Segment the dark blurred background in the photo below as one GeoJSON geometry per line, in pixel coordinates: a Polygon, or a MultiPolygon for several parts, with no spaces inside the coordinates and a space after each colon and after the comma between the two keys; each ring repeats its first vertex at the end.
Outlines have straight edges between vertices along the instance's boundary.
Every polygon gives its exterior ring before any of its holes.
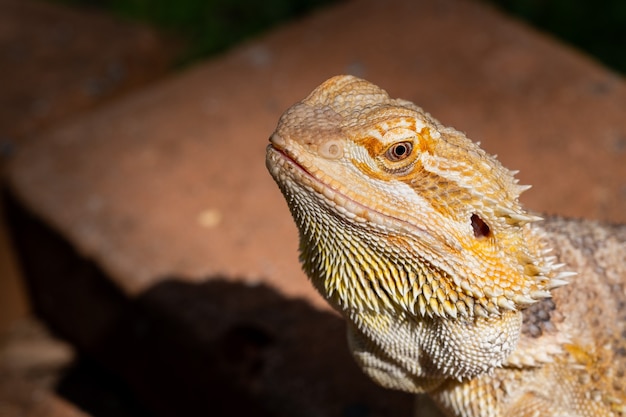
{"type": "MultiPolygon", "coordinates": [[[[147,23],[182,39],[186,45],[179,62],[186,63],[209,56],[284,21],[295,18],[323,6],[341,0],[271,0],[260,2],[249,0],[182,0],[174,2],[166,0],[53,0],[70,6],[95,8],[123,18],[147,23]]],[[[576,47],[585,51],[616,70],[626,74],[626,3],[619,0],[607,0],[600,2],[585,0],[573,2],[566,0],[483,0],[576,47]]]]}

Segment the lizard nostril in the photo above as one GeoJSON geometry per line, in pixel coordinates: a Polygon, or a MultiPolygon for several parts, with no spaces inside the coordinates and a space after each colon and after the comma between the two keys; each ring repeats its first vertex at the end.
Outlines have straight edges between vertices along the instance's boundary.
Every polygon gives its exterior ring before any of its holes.
{"type": "Polygon", "coordinates": [[[471,225],[473,229],[474,235],[477,238],[481,238],[490,237],[491,233],[490,227],[476,214],[472,214],[471,219],[471,225]]]}
{"type": "Polygon", "coordinates": [[[340,159],[343,155],[343,148],[342,144],[337,141],[329,141],[322,144],[319,148],[319,152],[322,157],[329,159],[340,159]]]}

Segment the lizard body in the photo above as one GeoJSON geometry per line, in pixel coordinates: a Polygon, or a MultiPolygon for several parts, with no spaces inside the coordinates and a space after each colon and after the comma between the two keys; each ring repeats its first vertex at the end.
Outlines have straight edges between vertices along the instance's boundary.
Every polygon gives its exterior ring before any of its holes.
{"type": "Polygon", "coordinates": [[[350,76],[338,76],[326,81],[301,102],[288,109],[281,118],[267,149],[267,167],[284,195],[300,232],[301,265],[319,292],[347,319],[349,348],[364,372],[384,387],[418,393],[427,393],[446,415],[470,417],[591,416],[626,416],[626,226],[610,226],[592,222],[550,218],[544,221],[523,209],[517,198],[527,187],[519,185],[511,172],[459,132],[440,123],[411,102],[390,98],[385,91],[366,81],[350,76]]]}

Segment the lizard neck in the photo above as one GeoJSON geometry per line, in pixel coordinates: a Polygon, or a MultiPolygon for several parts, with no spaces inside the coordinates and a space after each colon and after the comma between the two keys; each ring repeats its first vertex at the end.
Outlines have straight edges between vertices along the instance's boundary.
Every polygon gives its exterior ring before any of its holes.
{"type": "Polygon", "coordinates": [[[384,387],[412,392],[428,392],[450,377],[460,380],[483,374],[501,366],[515,349],[520,336],[522,315],[520,311],[508,311],[486,317],[471,314],[453,319],[435,314],[433,309],[419,307],[419,297],[432,304],[446,284],[432,281],[428,276],[433,267],[424,260],[409,262],[402,251],[388,244],[376,243],[376,239],[401,240],[402,236],[389,236],[388,232],[374,232],[371,227],[359,228],[328,212],[324,222],[309,223],[310,216],[294,213],[294,218],[301,223],[301,260],[305,271],[318,291],[348,320],[348,337],[353,355],[365,373],[384,387]]]}

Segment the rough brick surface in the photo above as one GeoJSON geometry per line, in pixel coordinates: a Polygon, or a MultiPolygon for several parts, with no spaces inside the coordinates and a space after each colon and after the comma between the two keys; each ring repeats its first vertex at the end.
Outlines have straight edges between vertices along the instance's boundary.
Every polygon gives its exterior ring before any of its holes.
{"type": "MultiPolygon", "coordinates": [[[[520,169],[522,182],[536,185],[523,198],[533,210],[626,222],[626,85],[623,79],[575,51],[520,24],[479,3],[462,0],[387,1],[361,0],[344,3],[293,23],[151,88],[69,123],[26,144],[10,162],[11,187],[21,203],[58,232],[85,258],[94,261],[124,294],[149,301],[149,309],[180,324],[171,328],[239,328],[255,317],[263,317],[286,338],[277,357],[270,358],[261,383],[234,377],[234,392],[245,392],[252,404],[261,397],[268,412],[285,415],[326,394],[308,392],[302,385],[290,386],[278,362],[298,357],[286,330],[322,313],[312,309],[295,314],[302,318],[281,327],[280,315],[293,312],[272,297],[303,297],[311,306],[325,306],[302,275],[297,260],[297,234],[285,204],[264,167],[264,148],[280,114],[327,77],[347,72],[369,79],[395,95],[416,102],[443,122],[466,132],[511,169],[520,169]],[[247,288],[262,283],[258,295],[268,302],[257,309],[239,311],[231,323],[218,313],[239,299],[249,300],[247,288]],[[235,290],[212,292],[216,276],[229,281],[235,290]],[[204,302],[218,311],[208,314],[202,307],[204,302]],[[265,288],[272,288],[271,298],[264,297],[265,288]]],[[[98,313],[98,326],[90,325],[88,313],[99,293],[80,279],[65,281],[64,267],[39,282],[52,292],[41,291],[49,312],[68,322],[67,332],[86,329],[85,346],[101,352],[98,341],[131,340],[105,337],[107,323],[124,322],[98,313]]],[[[330,343],[345,347],[343,340],[326,340],[326,330],[315,329],[317,338],[310,339],[299,361],[327,359],[330,343]]],[[[230,334],[227,330],[198,344],[218,353],[230,334]]],[[[339,355],[320,365],[344,372],[344,356],[339,355]]],[[[143,370],[127,376],[141,392],[143,370]]],[[[339,378],[325,386],[330,391],[347,383],[339,378]]],[[[391,393],[368,394],[363,396],[377,402],[391,393]]],[[[165,353],[145,365],[145,370],[169,357],[165,353]]],[[[236,368],[216,368],[219,375],[232,375],[236,368]]],[[[171,348],[183,359],[187,351],[174,343],[171,348]]],[[[253,335],[252,358],[254,363],[256,340],[253,335]]]]}
{"type": "Polygon", "coordinates": [[[0,98],[0,158],[9,144],[34,134],[62,119],[135,87],[163,75],[172,60],[175,44],[147,27],[120,21],[89,9],[76,10],[39,0],[0,0],[1,15],[0,20],[0,77],[3,81],[0,98]]]}
{"type": "MultiPolygon", "coordinates": [[[[30,0],[0,0],[0,179],[3,183],[6,158],[32,135],[50,127],[60,120],[78,113],[154,80],[166,73],[178,46],[148,27],[118,20],[90,9],[72,9],[57,2],[30,0]]],[[[15,266],[14,249],[9,245],[2,202],[0,202],[0,416],[57,417],[84,417],[88,415],[55,393],[54,386],[70,361],[71,348],[67,345],[61,345],[44,331],[32,331],[36,323],[22,319],[29,311],[19,269],[15,266]]],[[[108,399],[100,391],[97,396],[103,404],[108,399]]],[[[82,379],[81,391],[85,384],[82,379]]],[[[113,413],[120,417],[125,414],[113,413]]]]}
{"type": "MultiPolygon", "coordinates": [[[[7,157],[29,137],[57,123],[61,120],[154,80],[166,72],[176,51],[174,43],[147,27],[120,21],[90,9],[72,9],[58,3],[33,0],[0,0],[0,148],[0,181],[3,180],[4,167],[7,157]]],[[[0,218],[0,335],[16,319],[23,316],[27,309],[17,270],[13,262],[12,252],[5,244],[5,226],[0,218]]]]}

